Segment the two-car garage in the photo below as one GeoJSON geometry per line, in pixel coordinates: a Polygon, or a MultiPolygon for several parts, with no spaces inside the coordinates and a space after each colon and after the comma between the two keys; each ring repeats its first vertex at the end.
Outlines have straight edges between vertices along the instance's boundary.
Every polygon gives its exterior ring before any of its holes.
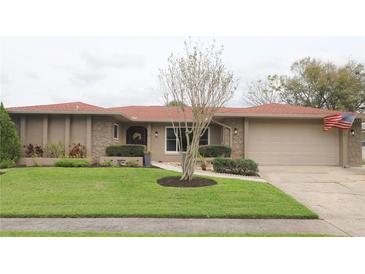
{"type": "Polygon", "coordinates": [[[244,131],[247,133],[246,148],[246,157],[255,160],[260,164],[271,165],[340,165],[340,143],[339,130],[334,128],[328,131],[322,131],[322,120],[318,119],[308,119],[250,118],[245,126],[249,127],[244,131]]]}

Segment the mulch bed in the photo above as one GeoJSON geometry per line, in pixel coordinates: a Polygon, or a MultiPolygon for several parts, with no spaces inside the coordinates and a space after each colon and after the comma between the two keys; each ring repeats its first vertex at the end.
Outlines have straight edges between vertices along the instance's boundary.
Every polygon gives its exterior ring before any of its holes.
{"type": "Polygon", "coordinates": [[[161,186],[170,187],[202,187],[215,185],[218,183],[213,180],[197,177],[194,178],[190,181],[182,181],[181,182],[180,177],[165,177],[157,180],[157,183],[161,185],[161,186]]]}

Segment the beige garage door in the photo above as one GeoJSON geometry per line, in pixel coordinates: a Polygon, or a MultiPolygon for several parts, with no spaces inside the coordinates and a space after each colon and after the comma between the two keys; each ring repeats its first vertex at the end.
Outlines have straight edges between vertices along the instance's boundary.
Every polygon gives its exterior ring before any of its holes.
{"type": "Polygon", "coordinates": [[[339,165],[339,132],[336,128],[325,132],[322,129],[322,122],[319,120],[304,120],[282,119],[250,119],[248,129],[247,157],[256,161],[260,164],[277,165],[339,165]]]}

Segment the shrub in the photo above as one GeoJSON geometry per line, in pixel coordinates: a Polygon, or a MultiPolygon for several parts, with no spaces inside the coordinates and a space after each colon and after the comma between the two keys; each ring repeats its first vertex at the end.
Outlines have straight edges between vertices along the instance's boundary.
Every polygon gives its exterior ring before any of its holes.
{"type": "Polygon", "coordinates": [[[43,155],[43,150],[41,146],[39,145],[27,144],[29,145],[24,146],[25,150],[25,155],[28,157],[42,157],[43,155]]]}
{"type": "Polygon", "coordinates": [[[58,160],[55,164],[55,166],[60,167],[87,167],[91,165],[90,161],[89,161],[85,159],[60,159],[62,160],[58,160]]]}
{"type": "Polygon", "coordinates": [[[45,157],[54,158],[60,158],[65,156],[65,149],[63,143],[59,142],[57,143],[50,143],[45,146],[43,150],[44,155],[45,157]]]}
{"type": "Polygon", "coordinates": [[[15,161],[13,160],[8,159],[4,159],[0,161],[0,169],[4,169],[14,167],[15,165],[15,161]]]}
{"type": "Polygon", "coordinates": [[[0,105],[0,161],[5,160],[13,160],[15,163],[19,159],[20,155],[20,150],[21,148],[19,136],[18,136],[14,122],[10,118],[9,114],[6,111],[2,103],[0,105]]]}
{"type": "Polygon", "coordinates": [[[114,160],[105,160],[99,164],[101,165],[99,166],[106,167],[112,167],[116,166],[113,161],[114,160]]]}
{"type": "Polygon", "coordinates": [[[69,157],[72,158],[85,158],[86,156],[86,150],[85,146],[79,143],[75,144],[72,144],[69,154],[69,157]]]}
{"type": "Polygon", "coordinates": [[[204,157],[230,157],[231,153],[231,148],[227,146],[221,145],[205,145],[199,147],[199,154],[204,157]]]}
{"type": "Polygon", "coordinates": [[[128,167],[137,167],[138,165],[137,161],[133,160],[128,160],[127,162],[126,160],[125,166],[128,167]]]}
{"type": "Polygon", "coordinates": [[[213,168],[215,172],[223,173],[227,173],[243,175],[256,175],[258,171],[258,166],[256,162],[252,160],[248,159],[241,159],[221,158],[217,158],[213,160],[213,168]]]}
{"type": "Polygon", "coordinates": [[[143,157],[145,153],[146,147],[143,145],[134,145],[130,144],[132,145],[116,145],[108,146],[106,149],[106,155],[109,156],[115,156],[134,157],[143,157]]]}

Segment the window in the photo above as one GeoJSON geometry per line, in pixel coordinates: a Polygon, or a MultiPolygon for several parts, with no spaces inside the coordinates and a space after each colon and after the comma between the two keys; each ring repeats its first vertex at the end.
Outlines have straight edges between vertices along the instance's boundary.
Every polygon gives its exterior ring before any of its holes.
{"type": "MultiPolygon", "coordinates": [[[[165,148],[166,152],[179,152],[179,147],[178,149],[179,144],[177,141],[177,139],[173,128],[168,127],[167,129],[166,127],[166,135],[165,133],[166,139],[166,144],[165,148]]],[[[186,151],[187,146],[187,142],[185,132],[185,128],[180,128],[177,134],[179,138],[180,134],[180,130],[181,131],[182,145],[181,151],[186,151]]],[[[209,128],[206,128],[208,129],[204,132],[202,137],[200,138],[199,145],[208,145],[209,143],[209,128]]]]}
{"type": "Polygon", "coordinates": [[[113,137],[115,140],[119,140],[119,126],[118,124],[114,124],[113,127],[113,137]]]}

